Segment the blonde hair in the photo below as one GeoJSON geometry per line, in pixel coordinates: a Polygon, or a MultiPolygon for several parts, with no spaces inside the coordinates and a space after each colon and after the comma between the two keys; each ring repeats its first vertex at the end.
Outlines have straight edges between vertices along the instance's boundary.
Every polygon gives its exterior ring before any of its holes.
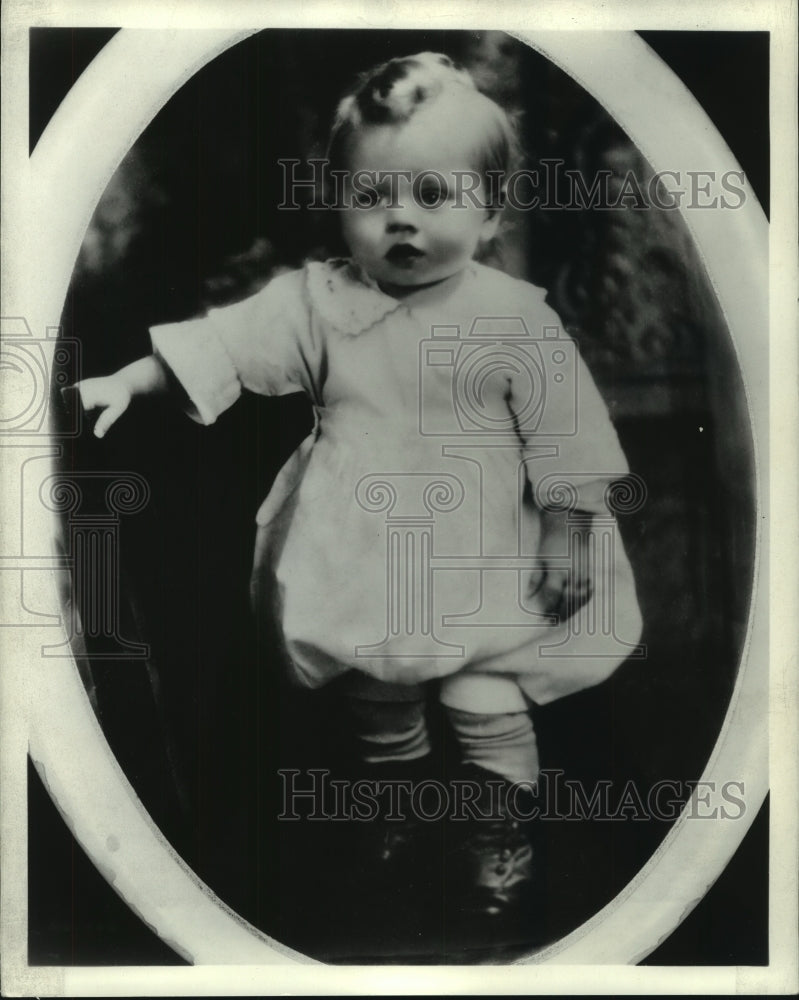
{"type": "Polygon", "coordinates": [[[432,52],[424,52],[411,56],[395,58],[372,69],[361,75],[352,91],[339,102],[328,145],[328,161],[333,168],[341,168],[345,165],[348,141],[362,129],[373,125],[398,124],[408,121],[417,111],[445,94],[459,93],[468,99],[472,97],[484,114],[474,117],[481,120],[485,128],[485,134],[477,152],[476,169],[484,175],[489,171],[507,174],[515,167],[520,157],[520,148],[515,120],[506,111],[478,90],[470,74],[458,66],[446,55],[432,52]]]}

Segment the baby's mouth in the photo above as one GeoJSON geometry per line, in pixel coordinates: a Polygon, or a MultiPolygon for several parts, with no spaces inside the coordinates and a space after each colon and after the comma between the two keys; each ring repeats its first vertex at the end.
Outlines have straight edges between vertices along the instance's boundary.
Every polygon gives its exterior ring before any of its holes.
{"type": "Polygon", "coordinates": [[[400,243],[391,247],[385,255],[385,257],[391,264],[402,266],[411,266],[418,260],[425,256],[424,252],[411,244],[407,243],[400,243]]]}

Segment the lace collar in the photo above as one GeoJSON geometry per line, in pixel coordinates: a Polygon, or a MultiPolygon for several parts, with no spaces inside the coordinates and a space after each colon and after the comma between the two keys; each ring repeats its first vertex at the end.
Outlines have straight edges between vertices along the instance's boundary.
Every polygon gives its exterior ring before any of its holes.
{"type": "MultiPolygon", "coordinates": [[[[461,295],[473,286],[479,266],[472,261],[463,272],[434,287],[421,288],[399,301],[381,290],[376,281],[370,277],[358,263],[348,258],[334,258],[324,262],[313,262],[306,265],[308,295],[312,305],[325,320],[346,335],[357,336],[369,330],[389,315],[399,313],[410,316],[425,314],[444,295],[451,295],[456,287],[461,295]],[[472,280],[463,282],[467,276],[472,280]]],[[[474,305],[468,311],[471,316],[474,305]]]]}
{"type": "Polygon", "coordinates": [[[307,265],[307,286],[311,303],[323,318],[345,334],[356,336],[370,329],[390,314],[406,308],[403,303],[382,292],[376,282],[355,262],[347,258],[334,258],[324,262],[312,262],[307,265]]]}

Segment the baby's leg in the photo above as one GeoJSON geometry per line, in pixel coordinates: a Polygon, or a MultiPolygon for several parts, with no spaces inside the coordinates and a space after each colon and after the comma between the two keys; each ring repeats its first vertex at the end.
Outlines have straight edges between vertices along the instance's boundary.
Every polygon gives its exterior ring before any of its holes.
{"type": "Polygon", "coordinates": [[[379,764],[414,761],[425,756],[431,751],[425,713],[424,689],[418,685],[389,684],[353,671],[344,678],[341,688],[348,727],[354,737],[359,756],[367,764],[379,764]]]}
{"type": "Polygon", "coordinates": [[[536,782],[539,770],[539,762],[536,739],[526,701],[516,681],[503,675],[474,674],[460,674],[450,675],[441,682],[440,697],[462,753],[463,763],[470,763],[500,775],[510,782],[536,782]]]}

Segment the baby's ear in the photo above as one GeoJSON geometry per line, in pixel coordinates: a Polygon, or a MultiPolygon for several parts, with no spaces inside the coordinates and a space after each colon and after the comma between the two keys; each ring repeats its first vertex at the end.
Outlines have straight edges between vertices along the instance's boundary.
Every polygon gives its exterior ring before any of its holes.
{"type": "Polygon", "coordinates": [[[482,224],[480,235],[481,242],[487,243],[495,237],[497,233],[502,215],[502,207],[492,206],[487,209],[485,217],[482,224]]]}

